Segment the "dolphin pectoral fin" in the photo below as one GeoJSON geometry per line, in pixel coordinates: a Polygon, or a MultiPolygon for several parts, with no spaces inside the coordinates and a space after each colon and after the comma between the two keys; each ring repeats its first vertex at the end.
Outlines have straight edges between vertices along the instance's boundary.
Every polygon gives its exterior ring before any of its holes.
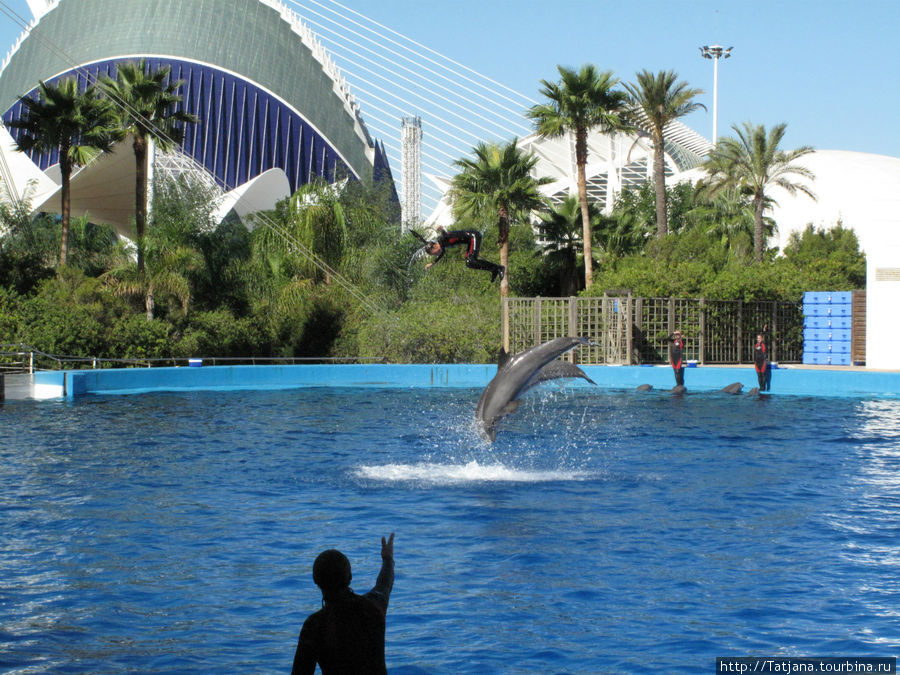
{"type": "Polygon", "coordinates": [[[501,415],[505,415],[510,414],[516,411],[519,406],[519,400],[514,400],[509,402],[508,402],[501,413],[501,415]]]}

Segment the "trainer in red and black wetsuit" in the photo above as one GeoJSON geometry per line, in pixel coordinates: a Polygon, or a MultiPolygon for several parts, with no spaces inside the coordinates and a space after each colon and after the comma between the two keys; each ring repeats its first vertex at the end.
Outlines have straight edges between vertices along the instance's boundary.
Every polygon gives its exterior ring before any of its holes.
{"type": "Polygon", "coordinates": [[[770,364],[768,358],[767,346],[768,340],[768,325],[766,325],[761,333],[756,335],[756,341],[754,345],[754,363],[756,372],[758,377],[759,391],[768,391],[770,386],[770,364]]]}
{"type": "Polygon", "coordinates": [[[684,343],[682,332],[677,329],[671,339],[671,344],[669,348],[669,360],[674,372],[676,386],[684,386],[684,363],[683,359],[684,343]]]}
{"type": "Polygon", "coordinates": [[[426,265],[426,270],[439,261],[448,247],[465,246],[465,258],[466,266],[472,269],[491,271],[491,282],[495,281],[498,276],[502,280],[505,274],[505,268],[499,265],[478,258],[482,239],[481,233],[475,230],[458,230],[446,231],[441,225],[436,228],[439,235],[438,239],[427,247],[426,251],[436,259],[426,265]]]}

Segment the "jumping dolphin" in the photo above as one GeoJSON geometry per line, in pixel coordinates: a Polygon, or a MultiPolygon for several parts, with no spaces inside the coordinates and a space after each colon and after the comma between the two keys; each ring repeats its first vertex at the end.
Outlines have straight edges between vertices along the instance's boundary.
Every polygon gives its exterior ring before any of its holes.
{"type": "Polygon", "coordinates": [[[582,337],[561,337],[531,348],[500,361],[497,373],[484,390],[478,403],[475,416],[479,434],[486,440],[493,442],[496,436],[498,422],[501,417],[515,409],[518,396],[539,382],[556,377],[581,377],[591,381],[583,371],[572,364],[564,365],[551,364],[559,356],[580,345],[590,344],[589,339],[582,337]],[[545,367],[551,365],[550,369],[545,373],[545,367]]]}

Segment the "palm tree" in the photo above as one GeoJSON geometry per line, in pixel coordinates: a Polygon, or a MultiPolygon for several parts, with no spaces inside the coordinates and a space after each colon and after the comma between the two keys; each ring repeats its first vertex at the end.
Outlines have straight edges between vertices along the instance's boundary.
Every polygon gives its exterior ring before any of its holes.
{"type": "MultiPolygon", "coordinates": [[[[754,232],[754,207],[749,198],[741,194],[735,187],[719,190],[712,194],[706,194],[706,190],[699,189],[697,203],[687,214],[689,221],[702,228],[705,233],[718,241],[726,248],[740,257],[745,255],[749,258],[753,246],[754,232]]],[[[777,230],[774,219],[766,217],[764,221],[764,233],[766,237],[773,235],[777,230]]]]}
{"type": "Polygon", "coordinates": [[[731,188],[737,189],[741,194],[751,199],[754,213],[754,251],[757,262],[763,261],[765,237],[764,211],[775,203],[769,193],[773,187],[779,187],[792,195],[799,191],[816,200],[815,194],[803,182],[794,182],[790,179],[795,176],[811,180],[816,176],[807,168],[793,164],[795,160],[814,151],[808,145],[791,151],[780,151],[778,147],[785,133],[786,123],[778,124],[767,132],[764,126],[745,122],[741,127],[733,125],[738,138],[723,138],[710,153],[708,160],[702,166],[709,176],[702,182],[712,193],[731,188]]]}
{"type": "Polygon", "coordinates": [[[664,162],[665,129],[672,122],[700,108],[706,107],[692,99],[704,92],[700,89],[690,88],[685,81],[677,82],[678,75],[673,71],[662,71],[656,74],[644,70],[636,74],[637,82],[624,84],[629,95],[631,104],[637,108],[636,125],[650,135],[653,143],[653,178],[656,195],[656,207],[657,235],[661,237],[668,233],[668,222],[664,162]]]}
{"type": "MultiPolygon", "coordinates": [[[[496,218],[499,230],[500,264],[508,270],[508,244],[510,223],[514,221],[527,219],[530,212],[544,205],[544,199],[539,190],[539,186],[552,182],[550,178],[535,178],[532,174],[538,158],[532,153],[527,154],[517,146],[517,138],[503,145],[481,142],[473,148],[473,158],[464,158],[453,162],[461,171],[452,178],[449,194],[455,217],[468,217],[474,220],[496,218]]],[[[508,295],[509,273],[501,281],[501,295],[508,295]]]]}
{"type": "Polygon", "coordinates": [[[343,206],[339,200],[340,190],[320,178],[303,186],[289,198],[279,202],[273,212],[261,214],[254,238],[256,248],[264,257],[281,258],[290,258],[293,267],[305,276],[315,281],[323,278],[326,284],[331,283],[331,272],[340,266],[349,235],[343,206]]]}
{"type": "Polygon", "coordinates": [[[61,222],[62,230],[59,266],[67,265],[70,216],[71,189],[70,184],[72,173],[77,167],[86,165],[102,152],[110,150],[114,142],[114,111],[109,102],[99,98],[96,91],[91,87],[80,93],[75,78],[66,78],[55,85],[39,82],[39,98],[18,97],[24,108],[22,117],[9,123],[10,127],[22,130],[16,142],[17,148],[20,152],[34,151],[41,154],[58,150],[61,181],[61,222]]]}
{"type": "Polygon", "coordinates": [[[540,93],[549,100],[545,103],[535,105],[526,112],[527,116],[533,120],[538,133],[545,138],[559,137],[570,132],[574,133],[578,194],[581,208],[586,287],[593,283],[593,272],[591,250],[591,226],[586,187],[586,168],[588,152],[587,140],[589,132],[596,128],[606,132],[628,129],[628,125],[625,118],[627,97],[625,93],[613,88],[620,82],[611,71],[598,72],[595,66],[587,63],[579,71],[557,66],[561,79],[557,84],[542,79],[540,93]]]}
{"type": "MultiPolygon", "coordinates": [[[[576,195],[568,195],[559,203],[551,206],[550,210],[539,214],[540,221],[538,225],[540,236],[543,241],[543,250],[548,262],[559,271],[560,293],[565,296],[574,295],[580,290],[577,271],[579,253],[583,248],[581,244],[582,230],[582,217],[579,200],[576,195]]],[[[596,226],[602,216],[596,202],[590,202],[589,206],[592,229],[596,235],[596,226]]]]}
{"type": "Polygon", "coordinates": [[[192,299],[191,286],[189,275],[204,268],[204,260],[200,252],[188,244],[174,240],[162,232],[153,232],[145,238],[146,263],[144,269],[138,269],[130,256],[123,253],[120,257],[121,263],[102,276],[105,281],[117,295],[142,297],[144,301],[147,321],[154,320],[156,303],[158,298],[168,298],[178,302],[183,313],[187,313],[192,299]]]}
{"type": "Polygon", "coordinates": [[[115,80],[106,75],[101,80],[101,87],[118,109],[122,136],[132,134],[136,164],[135,219],[138,273],[144,270],[144,247],[143,242],[147,221],[147,211],[149,187],[149,147],[151,140],[164,151],[173,147],[183,138],[183,124],[198,122],[197,116],[175,108],[183,97],[176,93],[183,81],[168,82],[171,66],[164,66],[150,73],[145,59],[138,63],[130,62],[117,65],[117,76],[115,80]]]}

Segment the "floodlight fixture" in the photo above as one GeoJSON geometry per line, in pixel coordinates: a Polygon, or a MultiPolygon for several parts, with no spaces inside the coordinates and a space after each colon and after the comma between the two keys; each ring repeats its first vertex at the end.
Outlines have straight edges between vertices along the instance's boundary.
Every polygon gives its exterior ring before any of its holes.
{"type": "Polygon", "coordinates": [[[730,58],[733,47],[725,47],[717,44],[715,45],[704,45],[699,48],[702,57],[714,61],[714,81],[713,104],[713,126],[712,141],[714,147],[717,142],[717,122],[718,114],[717,110],[718,90],[718,62],[720,58],[730,58]]]}

